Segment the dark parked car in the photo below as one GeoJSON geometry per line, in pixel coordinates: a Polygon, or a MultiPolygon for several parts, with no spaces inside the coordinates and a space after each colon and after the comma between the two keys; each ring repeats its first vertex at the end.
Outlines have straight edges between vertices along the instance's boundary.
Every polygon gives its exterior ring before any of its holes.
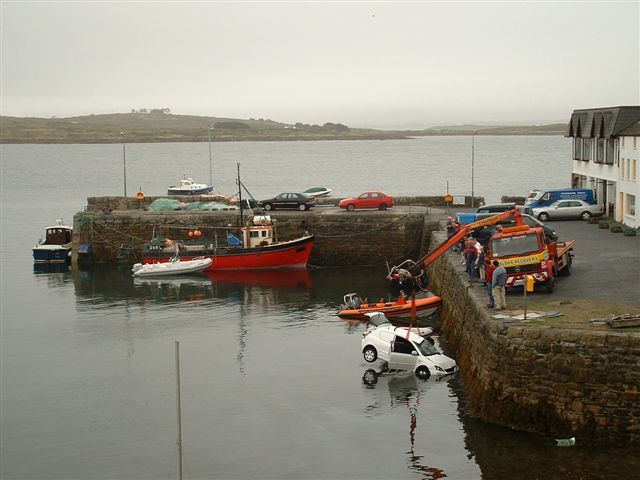
{"type": "Polygon", "coordinates": [[[298,209],[302,211],[309,209],[316,205],[316,200],[308,195],[301,193],[281,193],[275,197],[265,200],[259,201],[258,206],[263,208],[268,211],[278,209],[292,209],[290,208],[298,209]]]}
{"type": "Polygon", "coordinates": [[[517,205],[513,203],[505,203],[484,205],[477,208],[477,213],[497,213],[509,210],[513,210],[515,207],[519,208],[521,213],[530,215],[534,215],[531,207],[526,207],[522,205],[517,205]]]}

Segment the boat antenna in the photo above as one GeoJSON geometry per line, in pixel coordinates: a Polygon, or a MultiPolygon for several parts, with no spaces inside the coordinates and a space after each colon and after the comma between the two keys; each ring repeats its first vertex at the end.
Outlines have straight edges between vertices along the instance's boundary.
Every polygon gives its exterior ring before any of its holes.
{"type": "Polygon", "coordinates": [[[240,208],[238,221],[239,223],[238,228],[240,231],[240,229],[243,225],[243,213],[242,190],[242,184],[240,178],[240,164],[238,161],[237,166],[237,172],[238,194],[238,199],[240,208]]]}

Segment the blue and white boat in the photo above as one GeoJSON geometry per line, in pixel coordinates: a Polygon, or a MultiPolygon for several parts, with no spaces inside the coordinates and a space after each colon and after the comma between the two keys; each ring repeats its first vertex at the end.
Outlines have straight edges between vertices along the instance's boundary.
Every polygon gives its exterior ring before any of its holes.
{"type": "Polygon", "coordinates": [[[66,263],[70,261],[72,242],[72,238],[73,228],[68,225],[63,225],[63,220],[58,218],[57,225],[46,227],[44,240],[40,239],[36,245],[32,248],[35,263],[66,263]]]}
{"type": "Polygon", "coordinates": [[[170,186],[168,189],[168,195],[197,195],[202,194],[213,193],[214,187],[209,185],[203,184],[194,183],[192,178],[183,178],[178,185],[170,186]]]}

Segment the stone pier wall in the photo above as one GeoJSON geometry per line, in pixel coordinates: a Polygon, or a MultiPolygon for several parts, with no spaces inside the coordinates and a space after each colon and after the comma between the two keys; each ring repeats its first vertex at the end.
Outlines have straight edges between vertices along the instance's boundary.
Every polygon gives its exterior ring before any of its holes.
{"type": "MultiPolygon", "coordinates": [[[[557,438],[576,437],[582,443],[640,443],[640,333],[573,330],[533,325],[529,323],[509,324],[491,318],[484,306],[487,297],[477,298],[467,288],[466,277],[460,266],[460,256],[449,252],[430,266],[428,271],[431,289],[443,297],[441,317],[443,331],[457,353],[457,359],[470,402],[471,414],[483,420],[524,431],[535,432],[557,438]]],[[[432,244],[438,244],[445,238],[442,232],[432,234],[432,244]]]]}
{"type": "MultiPolygon", "coordinates": [[[[407,258],[415,258],[428,241],[431,230],[439,228],[438,219],[421,213],[395,214],[390,211],[381,216],[378,212],[328,215],[309,212],[288,212],[282,216],[276,211],[270,215],[275,220],[278,237],[284,240],[297,237],[306,231],[316,236],[310,260],[311,265],[327,267],[340,266],[368,266],[398,263],[407,258]]],[[[131,264],[140,261],[144,245],[157,234],[186,243],[202,243],[205,238],[213,244],[216,234],[222,241],[228,231],[237,235],[237,215],[233,212],[210,212],[192,211],[150,212],[142,210],[125,210],[103,211],[110,202],[94,202],[92,208],[76,214],[74,222],[73,262],[97,264],[131,264]],[[197,227],[202,233],[202,237],[196,241],[187,235],[197,227]],[[90,254],[77,253],[88,246],[90,254]]]]}

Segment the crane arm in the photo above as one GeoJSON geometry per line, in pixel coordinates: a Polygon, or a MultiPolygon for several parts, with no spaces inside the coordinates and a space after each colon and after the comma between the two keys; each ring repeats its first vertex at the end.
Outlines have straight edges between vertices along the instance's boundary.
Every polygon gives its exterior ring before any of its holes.
{"type": "Polygon", "coordinates": [[[499,213],[492,216],[466,225],[453,235],[433,250],[421,258],[417,263],[422,263],[427,266],[438,258],[448,250],[461,241],[469,233],[478,229],[493,225],[505,220],[514,218],[517,226],[523,225],[521,213],[518,208],[499,213]]]}

